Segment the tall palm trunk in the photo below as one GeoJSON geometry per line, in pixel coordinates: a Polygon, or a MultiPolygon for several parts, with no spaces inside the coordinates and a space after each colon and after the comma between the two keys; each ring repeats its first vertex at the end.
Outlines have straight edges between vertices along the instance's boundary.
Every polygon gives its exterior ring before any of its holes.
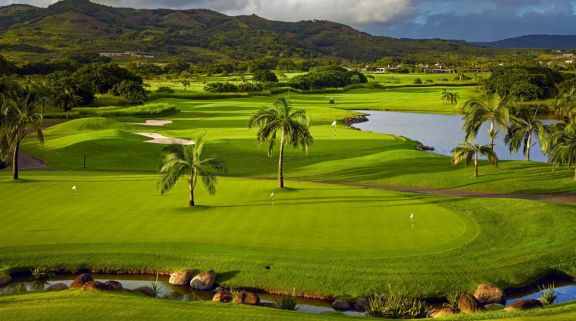
{"type": "Polygon", "coordinates": [[[284,188],[283,171],[283,160],[284,156],[285,138],[285,131],[286,130],[282,129],[280,144],[279,162],[278,165],[278,180],[280,188],[284,188]]]}
{"type": "Polygon", "coordinates": [[[479,162],[478,157],[479,152],[480,151],[476,150],[474,152],[474,177],[478,177],[479,175],[478,168],[479,170],[479,162]]]}
{"type": "Polygon", "coordinates": [[[194,169],[193,168],[189,179],[189,194],[190,192],[189,199],[189,205],[190,207],[194,207],[195,206],[194,195],[194,190],[196,182],[196,170],[194,169]]]}
{"type": "Polygon", "coordinates": [[[15,147],[13,151],[13,159],[12,166],[13,180],[18,180],[19,178],[19,166],[18,162],[19,156],[19,152],[20,142],[17,142],[15,147]]]}
{"type": "Polygon", "coordinates": [[[490,145],[493,151],[494,147],[494,122],[492,119],[490,122],[489,134],[490,138],[490,145]]]}
{"type": "Polygon", "coordinates": [[[526,148],[525,155],[526,160],[529,161],[530,161],[530,153],[531,145],[532,133],[530,128],[530,132],[528,134],[527,140],[525,148],[526,148]]]}

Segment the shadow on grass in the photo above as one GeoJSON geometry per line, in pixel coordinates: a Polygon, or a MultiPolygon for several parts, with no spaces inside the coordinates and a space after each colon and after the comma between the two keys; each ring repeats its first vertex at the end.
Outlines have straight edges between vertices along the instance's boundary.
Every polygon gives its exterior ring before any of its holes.
{"type": "Polygon", "coordinates": [[[241,272],[237,270],[233,270],[235,271],[230,271],[219,273],[216,274],[216,279],[220,282],[224,282],[232,279],[241,272]]]}

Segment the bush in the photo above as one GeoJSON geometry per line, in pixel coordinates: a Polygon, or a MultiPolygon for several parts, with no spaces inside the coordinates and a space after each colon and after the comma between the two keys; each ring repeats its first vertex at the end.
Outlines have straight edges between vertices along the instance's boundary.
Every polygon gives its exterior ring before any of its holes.
{"type": "Polygon", "coordinates": [[[369,303],[366,312],[368,316],[381,318],[404,319],[425,318],[427,315],[427,311],[425,303],[418,299],[405,296],[392,292],[387,293],[389,294],[381,294],[375,295],[369,298],[369,303]]]}
{"type": "Polygon", "coordinates": [[[214,83],[209,83],[205,85],[204,90],[211,93],[221,93],[238,92],[238,87],[235,85],[231,83],[227,82],[212,82],[214,83]]]}
{"type": "Polygon", "coordinates": [[[291,310],[293,311],[298,309],[297,307],[297,303],[293,296],[286,295],[282,295],[282,296],[276,299],[275,300],[275,301],[278,305],[280,309],[285,310],[291,310]]]}
{"type": "Polygon", "coordinates": [[[542,293],[541,297],[539,299],[542,303],[544,305],[550,305],[554,303],[557,300],[558,296],[555,289],[555,286],[556,285],[552,284],[548,286],[541,286],[543,287],[538,286],[538,288],[542,293]]]}
{"type": "Polygon", "coordinates": [[[237,91],[240,92],[259,92],[264,90],[264,86],[260,85],[262,84],[252,83],[243,83],[237,86],[237,91]]]}
{"type": "Polygon", "coordinates": [[[415,78],[413,83],[416,84],[422,84],[423,82],[421,78],[415,78]]]}
{"type": "Polygon", "coordinates": [[[268,70],[257,70],[256,72],[255,70],[253,77],[254,81],[263,83],[274,82],[278,82],[278,79],[276,75],[272,71],[268,70]]]}
{"type": "Polygon", "coordinates": [[[144,103],[147,99],[146,91],[144,89],[141,82],[139,82],[128,80],[123,80],[119,83],[114,85],[110,91],[110,93],[117,96],[124,97],[132,104],[140,104],[144,103]]]}
{"type": "Polygon", "coordinates": [[[303,90],[333,88],[342,88],[354,84],[368,83],[368,80],[364,74],[354,71],[347,71],[345,68],[331,66],[329,67],[321,67],[313,68],[308,74],[297,76],[291,79],[289,83],[290,87],[303,90]]]}
{"type": "Polygon", "coordinates": [[[158,93],[166,93],[171,94],[175,93],[174,89],[171,88],[171,87],[161,86],[163,87],[159,87],[156,91],[158,93]]]}

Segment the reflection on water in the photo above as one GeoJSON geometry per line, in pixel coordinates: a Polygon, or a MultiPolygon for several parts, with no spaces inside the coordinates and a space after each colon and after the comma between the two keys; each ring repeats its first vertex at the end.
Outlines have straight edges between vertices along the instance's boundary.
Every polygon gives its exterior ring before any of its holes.
{"type": "MultiPolygon", "coordinates": [[[[456,115],[428,114],[420,113],[396,112],[378,111],[357,111],[369,113],[368,122],[354,124],[353,127],[358,129],[380,133],[406,137],[420,142],[427,146],[431,146],[435,148],[435,152],[444,155],[450,155],[450,151],[456,146],[463,141],[465,135],[462,129],[462,115],[456,115]]],[[[504,142],[505,130],[499,130],[499,134],[495,143],[495,150],[500,160],[523,160],[524,156],[521,150],[518,152],[511,154],[504,142]]],[[[547,162],[546,156],[541,152],[539,143],[538,142],[531,150],[531,161],[547,162]]],[[[481,144],[489,144],[488,127],[486,123],[478,132],[477,142],[481,144]]],[[[555,120],[542,120],[546,124],[552,124],[555,120]]],[[[537,142],[537,138],[532,139],[537,142]]]]}

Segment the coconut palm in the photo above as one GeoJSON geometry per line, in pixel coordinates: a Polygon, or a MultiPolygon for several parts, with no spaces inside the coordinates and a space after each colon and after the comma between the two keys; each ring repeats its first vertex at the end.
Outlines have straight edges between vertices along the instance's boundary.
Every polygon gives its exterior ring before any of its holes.
{"type": "Polygon", "coordinates": [[[29,133],[35,132],[40,143],[44,142],[43,133],[41,127],[44,107],[47,103],[47,98],[31,93],[29,89],[27,93],[23,93],[17,90],[11,90],[6,93],[1,95],[1,101],[0,110],[2,114],[2,133],[5,143],[12,151],[12,171],[14,180],[19,180],[19,166],[18,162],[21,142],[29,133]]]}
{"type": "Polygon", "coordinates": [[[452,162],[455,166],[463,161],[467,168],[473,160],[474,162],[474,177],[478,177],[479,159],[481,155],[485,156],[488,161],[489,162],[497,166],[498,162],[497,155],[489,145],[485,145],[473,144],[468,141],[460,144],[451,151],[452,155],[452,162]]]}
{"type": "MultiPolygon", "coordinates": [[[[564,166],[571,167],[576,163],[576,122],[574,119],[568,120],[555,124],[549,137],[548,142],[547,149],[549,153],[549,161],[555,168],[564,166]]],[[[576,170],[574,176],[574,181],[576,181],[576,170]]]]}
{"type": "Polygon", "coordinates": [[[183,175],[188,177],[189,191],[189,206],[194,207],[195,205],[194,191],[199,177],[200,177],[204,186],[212,196],[216,193],[217,174],[223,174],[227,171],[224,162],[216,156],[204,159],[202,155],[207,134],[203,133],[197,139],[193,145],[174,144],[166,146],[163,150],[164,154],[160,171],[163,175],[159,183],[161,196],[171,189],[183,175]]]}
{"type": "Polygon", "coordinates": [[[505,97],[501,97],[495,94],[491,94],[483,97],[479,100],[470,100],[466,102],[462,109],[464,123],[463,127],[466,134],[466,141],[473,139],[477,136],[479,130],[485,122],[489,122],[490,126],[488,132],[490,140],[490,146],[494,148],[494,142],[499,132],[495,127],[506,128],[510,119],[509,110],[509,100],[505,97]]]}
{"type": "Polygon", "coordinates": [[[444,89],[442,92],[442,100],[444,104],[448,103],[453,104],[457,104],[458,102],[459,97],[460,97],[458,93],[451,91],[446,90],[448,89],[444,89]]]}
{"type": "Polygon", "coordinates": [[[576,85],[572,85],[562,89],[556,101],[556,107],[555,112],[558,116],[567,117],[571,117],[575,114],[576,110],[576,85]]]}
{"type": "Polygon", "coordinates": [[[292,145],[294,148],[301,147],[306,154],[309,147],[314,141],[309,129],[309,118],[305,110],[299,109],[295,110],[291,107],[287,98],[283,97],[276,100],[272,106],[263,108],[254,114],[249,121],[249,129],[256,126],[260,127],[257,133],[257,139],[260,144],[269,141],[268,155],[271,156],[278,137],[276,136],[280,136],[279,148],[278,175],[278,180],[280,188],[284,188],[283,169],[284,153],[286,145],[292,145]]]}
{"type": "Polygon", "coordinates": [[[521,146],[523,148],[523,152],[526,160],[530,161],[530,149],[535,146],[534,137],[537,137],[540,143],[541,148],[545,148],[546,144],[545,142],[548,129],[537,117],[539,109],[520,108],[515,115],[511,116],[507,134],[505,138],[505,143],[508,144],[510,152],[517,152],[521,146]]]}

